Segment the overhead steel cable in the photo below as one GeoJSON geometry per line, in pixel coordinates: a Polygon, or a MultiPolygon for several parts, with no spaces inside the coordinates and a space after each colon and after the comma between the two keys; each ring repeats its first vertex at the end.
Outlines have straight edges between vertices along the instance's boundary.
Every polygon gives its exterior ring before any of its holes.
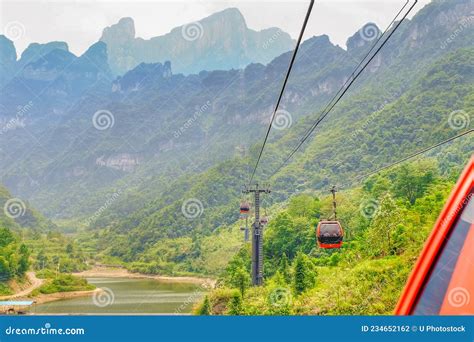
{"type": "Polygon", "coordinates": [[[433,145],[418,151],[408,156],[394,162],[388,165],[378,168],[367,173],[361,176],[357,177],[352,180],[356,182],[367,178],[384,170],[391,168],[404,162],[411,159],[430,151],[436,148],[444,145],[474,132],[474,129],[471,129],[452,137],[433,145]]]}
{"type": "Polygon", "coordinates": [[[387,38],[386,38],[364,65],[350,80],[348,84],[343,85],[343,91],[338,95],[336,95],[337,100],[333,104],[329,103],[329,104],[322,112],[320,116],[316,121],[310,128],[294,149],[290,153],[281,164],[269,177],[270,178],[280,171],[299,149],[310,136],[319,125],[327,116],[339,102],[367,67],[377,55],[380,51],[387,43],[403,22],[412,10],[419,0],[415,0],[413,4],[404,15],[403,17],[396,25],[391,31],[387,38]]]}
{"type": "MultiPolygon", "coordinates": [[[[354,76],[363,63],[369,56],[381,40],[386,34],[395,22],[398,17],[403,11],[411,0],[407,0],[405,4],[394,17],[381,35],[377,39],[375,43],[358,64],[354,70],[338,91],[332,98],[328,103],[322,111],[320,117],[315,121],[317,122],[319,121],[324,112],[326,112],[333,102],[338,96],[345,88],[350,81],[354,76]]],[[[313,124],[306,132],[300,142],[304,139],[304,137],[311,133],[311,128],[315,125],[313,124]]]]}
{"type": "Polygon", "coordinates": [[[249,181],[249,187],[254,177],[262,155],[267,141],[270,133],[273,122],[277,112],[285,90],[292,68],[296,58],[297,53],[301,43],[309,18],[311,14],[314,3],[314,0],[311,0],[300,32],[295,48],[293,52],[287,72],[279,95],[274,111],[271,117],[270,123],[268,128],[260,151],[254,168],[249,181]]]}

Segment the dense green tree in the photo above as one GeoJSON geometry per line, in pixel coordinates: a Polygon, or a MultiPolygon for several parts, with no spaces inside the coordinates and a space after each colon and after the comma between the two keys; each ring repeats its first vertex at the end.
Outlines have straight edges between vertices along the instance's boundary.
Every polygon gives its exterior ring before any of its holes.
{"type": "Polygon", "coordinates": [[[204,300],[202,304],[199,308],[197,314],[200,315],[210,315],[211,313],[211,308],[210,301],[208,296],[205,296],[204,300]]]}
{"type": "Polygon", "coordinates": [[[231,297],[229,304],[228,314],[231,315],[238,315],[242,314],[243,310],[242,303],[242,297],[240,292],[236,291],[234,291],[231,297]]]}
{"type": "Polygon", "coordinates": [[[390,194],[385,194],[380,201],[380,206],[371,222],[370,226],[366,233],[366,238],[367,242],[366,247],[370,254],[376,256],[385,256],[391,254],[393,250],[392,249],[394,243],[392,236],[395,229],[402,223],[401,220],[400,210],[390,194]]]}
{"type": "Polygon", "coordinates": [[[0,281],[4,281],[8,280],[11,276],[11,270],[8,262],[4,257],[0,255],[0,281]]]}
{"type": "Polygon", "coordinates": [[[303,253],[299,253],[295,259],[294,264],[294,290],[297,295],[301,294],[308,289],[313,287],[315,278],[314,270],[310,266],[310,262],[307,257],[303,253]]]}
{"type": "Polygon", "coordinates": [[[232,287],[234,287],[238,288],[242,297],[245,295],[245,291],[250,285],[250,278],[249,271],[242,267],[239,267],[232,273],[230,277],[231,279],[230,283],[232,287]]]}
{"type": "Polygon", "coordinates": [[[283,253],[283,255],[280,261],[279,271],[286,283],[289,284],[291,283],[292,277],[290,264],[287,256],[286,253],[283,253]]]}
{"type": "Polygon", "coordinates": [[[435,181],[436,177],[436,169],[433,163],[428,161],[423,162],[407,164],[400,167],[396,174],[393,189],[395,196],[405,198],[413,205],[415,203],[416,199],[424,195],[429,185],[435,181]]]}
{"type": "Polygon", "coordinates": [[[36,266],[35,264],[36,269],[43,269],[48,266],[48,258],[44,250],[41,250],[38,254],[36,258],[36,266]]]}
{"type": "Polygon", "coordinates": [[[26,245],[22,244],[20,247],[19,252],[19,257],[17,273],[19,276],[23,276],[25,274],[29,267],[29,258],[30,254],[28,249],[26,245]]]}
{"type": "Polygon", "coordinates": [[[68,255],[72,255],[74,252],[74,248],[72,243],[68,243],[70,244],[67,244],[66,248],[66,252],[68,255]]]}
{"type": "Polygon", "coordinates": [[[0,225],[0,247],[4,247],[14,242],[15,240],[14,236],[8,228],[2,227],[0,225]]]}

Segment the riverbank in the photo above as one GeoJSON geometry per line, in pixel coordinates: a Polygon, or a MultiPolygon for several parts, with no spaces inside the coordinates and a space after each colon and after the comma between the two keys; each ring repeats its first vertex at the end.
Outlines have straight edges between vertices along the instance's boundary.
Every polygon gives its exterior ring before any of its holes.
{"type": "Polygon", "coordinates": [[[97,288],[93,290],[80,291],[60,292],[48,294],[40,294],[32,298],[35,304],[44,304],[44,303],[67,299],[82,297],[92,296],[97,293],[98,294],[104,290],[97,288]]]}
{"type": "Polygon", "coordinates": [[[154,279],[159,281],[166,282],[188,283],[201,285],[205,286],[214,287],[216,283],[216,279],[209,278],[189,276],[171,276],[151,275],[131,272],[123,268],[95,267],[95,268],[81,272],[73,273],[73,275],[84,278],[96,278],[103,277],[107,278],[150,279],[154,279]]]}
{"type": "Polygon", "coordinates": [[[23,297],[27,297],[36,289],[43,285],[44,281],[45,280],[37,278],[35,272],[27,272],[26,276],[27,278],[27,282],[26,287],[21,287],[17,284],[12,283],[10,284],[13,289],[16,292],[10,295],[0,296],[0,300],[5,300],[18,299],[23,297]]]}
{"type": "Polygon", "coordinates": [[[24,299],[33,300],[35,304],[41,304],[58,300],[60,300],[81,297],[91,296],[95,293],[99,293],[103,290],[99,288],[91,290],[78,291],[58,292],[46,294],[41,293],[33,295],[33,291],[41,287],[45,283],[45,279],[37,278],[35,272],[28,272],[27,275],[28,285],[24,288],[19,288],[18,286],[16,293],[9,295],[4,296],[0,296],[0,300],[19,300],[24,299]]]}

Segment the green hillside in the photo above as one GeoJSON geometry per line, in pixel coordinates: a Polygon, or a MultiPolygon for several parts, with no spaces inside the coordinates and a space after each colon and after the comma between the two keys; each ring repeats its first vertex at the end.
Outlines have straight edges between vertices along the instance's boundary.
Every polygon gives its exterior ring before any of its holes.
{"type": "MultiPolygon", "coordinates": [[[[268,204],[285,201],[297,192],[324,190],[332,183],[345,188],[353,187],[355,178],[373,169],[386,165],[411,153],[455,135],[472,126],[457,127],[451,122],[454,109],[462,110],[461,114],[474,112],[473,49],[461,49],[434,62],[412,88],[394,101],[367,115],[366,107],[374,96],[369,85],[362,94],[344,101],[328,122],[317,131],[314,138],[296,158],[273,177],[273,192],[268,200],[268,204]]],[[[167,265],[166,270],[207,273],[208,269],[194,267],[202,257],[199,247],[202,237],[224,229],[238,219],[237,207],[240,196],[240,188],[254,159],[250,157],[238,158],[221,164],[198,176],[189,176],[170,185],[165,195],[124,219],[113,223],[99,233],[105,253],[129,262],[134,261],[145,262],[158,256],[148,251],[155,251],[164,239],[188,237],[185,248],[179,248],[177,253],[159,253],[159,259],[167,265]],[[181,207],[186,199],[195,199],[202,203],[202,213],[197,219],[189,220],[181,213],[181,207]],[[175,269],[167,263],[175,264],[175,269]]],[[[474,141],[468,138],[450,147],[433,151],[432,155],[436,157],[439,153],[439,171],[448,176],[456,173],[465,163],[474,150],[474,141]]],[[[307,122],[302,122],[280,139],[276,140],[267,148],[262,170],[271,172],[279,165],[285,154],[307,126],[307,122]]]]}
{"type": "Polygon", "coordinates": [[[54,48],[41,63],[30,63],[21,75],[10,80],[4,88],[0,113],[1,122],[31,95],[26,85],[37,91],[47,83],[48,91],[28,109],[28,130],[13,129],[0,133],[1,153],[2,182],[10,191],[0,185],[0,294],[10,292],[9,281],[23,278],[27,269],[36,270],[40,277],[50,278],[40,292],[49,293],[64,288],[88,287],[85,282],[60,273],[80,272],[94,265],[121,265],[133,272],[157,275],[201,275],[217,279],[216,288],[194,309],[197,314],[325,314],[391,314],[416,258],[463,167],[474,154],[473,134],[365,179],[363,175],[390,164],[420,150],[474,128],[474,30],[466,22],[466,14],[474,11],[472,0],[434,1],[405,21],[340,102],[285,165],[281,164],[321,114],[326,104],[339,90],[371,45],[357,32],[347,40],[347,50],[331,43],[327,35],[310,38],[303,43],[281,105],[292,122],[284,127],[273,127],[254,180],[271,186],[271,194],[262,195],[262,211],[270,219],[264,235],[265,285],[257,288],[250,287],[250,246],[244,240],[238,208],[243,197],[242,190],[253,170],[291,52],[284,53],[266,65],[251,64],[242,69],[206,71],[191,75],[172,74],[170,62],[140,65],[113,80],[97,71],[92,82],[81,75],[90,73],[89,56],[107,66],[106,43],[99,43],[82,59],[54,48]],[[341,250],[322,250],[316,246],[315,228],[319,221],[331,215],[330,185],[338,187],[338,217],[345,229],[345,242],[341,250]],[[110,111],[112,125],[99,130],[91,115],[101,111],[110,111]],[[63,72],[63,64],[81,59],[83,63],[63,72]],[[41,79],[40,68],[46,68],[54,81],[41,79]]]}
{"type": "Polygon", "coordinates": [[[454,183],[449,178],[439,174],[439,165],[433,160],[428,159],[401,166],[369,179],[360,187],[340,192],[338,196],[338,217],[345,230],[345,242],[341,250],[324,250],[315,246],[315,228],[320,217],[330,216],[332,202],[330,196],[318,197],[307,194],[293,196],[283,209],[274,211],[265,233],[265,287],[250,288],[250,245],[245,245],[231,261],[219,281],[220,286],[208,295],[209,310],[203,310],[203,302],[195,309],[198,314],[236,314],[241,315],[264,314],[271,315],[282,314],[352,315],[392,314],[401,292],[414,263],[454,183]]]}

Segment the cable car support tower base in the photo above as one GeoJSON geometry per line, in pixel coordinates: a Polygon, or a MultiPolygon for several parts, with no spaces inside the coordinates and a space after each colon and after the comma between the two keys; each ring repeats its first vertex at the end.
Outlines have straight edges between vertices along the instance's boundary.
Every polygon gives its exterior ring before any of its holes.
{"type": "Polygon", "coordinates": [[[253,193],[255,198],[254,207],[255,205],[255,221],[252,227],[252,266],[251,273],[252,283],[254,286],[258,286],[263,285],[263,226],[260,221],[260,194],[265,193],[271,193],[270,189],[267,187],[259,187],[258,182],[254,187],[250,187],[243,190],[245,194],[253,193]]]}

